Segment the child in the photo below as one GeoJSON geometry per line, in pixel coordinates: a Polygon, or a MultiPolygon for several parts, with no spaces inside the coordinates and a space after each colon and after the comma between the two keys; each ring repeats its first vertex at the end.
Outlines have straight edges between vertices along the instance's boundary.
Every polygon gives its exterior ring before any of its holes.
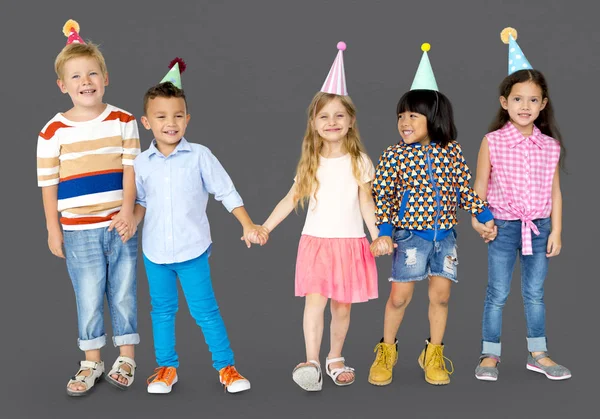
{"type": "Polygon", "coordinates": [[[407,306],[412,298],[415,282],[429,278],[429,308],[430,336],[417,361],[424,371],[426,382],[435,385],[449,384],[450,380],[443,352],[444,347],[442,342],[446,326],[451,284],[457,281],[456,222],[456,208],[461,207],[479,219],[491,233],[493,225],[492,217],[484,202],[469,186],[470,174],[459,144],[455,141],[456,133],[451,104],[444,94],[439,93],[427,54],[430,44],[422,44],[423,56],[410,91],[403,95],[397,106],[398,130],[403,141],[389,147],[380,158],[373,187],[377,208],[377,221],[380,237],[371,244],[374,256],[393,253],[390,296],[386,306],[383,338],[375,348],[376,358],[370,370],[369,383],[381,386],[391,383],[393,367],[397,360],[397,343],[396,336],[407,306]]]}
{"type": "MultiPolygon", "coordinates": [[[[475,374],[478,380],[495,381],[499,378],[497,365],[500,361],[501,345],[502,310],[508,296],[516,258],[520,251],[521,285],[527,329],[528,358],[526,368],[544,375],[553,381],[571,378],[570,370],[551,361],[547,353],[545,326],[544,283],[548,267],[548,258],[557,256],[561,251],[562,203],[559,176],[561,153],[564,149],[560,133],[557,128],[545,78],[539,71],[533,70],[516,42],[517,34],[513,28],[505,28],[501,35],[504,42],[509,44],[509,74],[500,85],[500,109],[487,134],[483,139],[479,153],[475,189],[481,196],[487,198],[497,226],[497,237],[488,246],[488,283],[483,315],[482,355],[475,374]]],[[[482,228],[474,220],[474,228],[482,228]]]]}
{"type": "Polygon", "coordinates": [[[341,41],[337,46],[339,51],[321,91],[315,95],[308,109],[308,122],[302,145],[302,152],[292,187],[275,208],[264,224],[269,232],[285,219],[296,206],[309,202],[306,220],[299,245],[296,267],[295,295],[306,297],[303,324],[307,361],[296,366],[293,372],[293,380],[306,391],[318,391],[322,389],[322,374],[319,359],[319,354],[323,332],[324,312],[328,299],[331,299],[331,347],[326,362],[326,372],[338,386],[347,386],[355,381],[354,369],[345,365],[345,360],[341,355],[350,320],[351,304],[377,298],[377,277],[375,261],[369,251],[369,243],[364,234],[363,219],[374,239],[377,233],[374,214],[374,204],[369,194],[374,168],[362,145],[356,123],[356,110],[346,90],[342,51],[347,47],[341,41]]]}
{"type": "Polygon", "coordinates": [[[171,62],[171,70],[159,84],[149,89],[144,98],[144,115],[141,119],[143,126],[154,134],[154,139],[148,150],[140,154],[134,163],[137,194],[135,213],[138,222],[146,215],[143,230],[142,246],[152,306],[152,320],[156,361],[159,366],[148,380],[148,393],[169,393],[178,379],[176,369],[179,363],[175,347],[175,316],[178,309],[177,276],[180,281],[192,316],[201,328],[212,355],[214,368],[219,372],[220,381],[231,394],[250,389],[250,382],[238,373],[234,365],[234,357],[212,288],[208,259],[210,255],[211,239],[206,210],[209,193],[213,194],[238,220],[242,226],[248,248],[250,244],[246,237],[256,231],[257,242],[264,243],[268,237],[265,231],[252,223],[230,178],[214,155],[206,147],[188,142],[184,136],[189,119],[186,98],[181,86],[180,72],[186,68],[181,58],[171,62]]]}
{"type": "Polygon", "coordinates": [[[108,84],[108,76],[104,57],[95,44],[85,43],[78,34],[80,25],[70,19],[62,30],[69,38],[67,44],[56,58],[55,67],[59,89],[70,96],[74,107],[66,112],[57,114],[45,125],[38,138],[37,157],[38,186],[42,187],[43,202],[48,232],[48,246],[55,256],[65,258],[75,293],[77,306],[79,334],[78,345],[85,353],[85,361],[81,361],[79,370],[68,383],[66,390],[71,397],[87,395],[104,372],[104,364],[101,360],[100,350],[106,342],[103,318],[104,297],[106,293],[113,329],[113,344],[120,347],[120,354],[105,380],[124,390],[133,384],[136,365],[134,358],[134,344],[138,344],[136,301],[137,228],[133,215],[135,191],[133,160],[140,150],[137,123],[130,113],[102,102],[105,88],[108,84]],[[119,232],[113,228],[117,222],[121,226],[119,232]]]}

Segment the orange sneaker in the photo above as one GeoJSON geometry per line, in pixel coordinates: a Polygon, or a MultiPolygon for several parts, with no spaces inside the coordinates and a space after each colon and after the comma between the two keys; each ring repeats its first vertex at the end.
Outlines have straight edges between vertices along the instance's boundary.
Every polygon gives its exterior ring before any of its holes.
{"type": "Polygon", "coordinates": [[[157,394],[163,394],[170,393],[174,384],[178,381],[178,379],[175,367],[160,367],[155,369],[155,373],[148,378],[147,381],[148,385],[147,389],[148,393],[157,394]]]}
{"type": "Polygon", "coordinates": [[[223,368],[219,371],[220,381],[224,386],[226,391],[230,393],[236,393],[248,390],[251,388],[250,382],[238,372],[234,366],[231,365],[223,368]]]}

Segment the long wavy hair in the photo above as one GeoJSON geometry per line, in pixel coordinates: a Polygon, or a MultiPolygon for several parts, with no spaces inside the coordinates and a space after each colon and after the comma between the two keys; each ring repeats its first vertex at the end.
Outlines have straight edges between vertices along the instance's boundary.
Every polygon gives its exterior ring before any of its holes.
{"type": "Polygon", "coordinates": [[[302,149],[296,172],[296,192],[293,199],[296,207],[304,208],[305,204],[309,202],[312,195],[316,200],[319,184],[316,175],[319,164],[319,159],[323,146],[324,141],[314,127],[314,121],[316,116],[324,106],[333,100],[338,99],[342,104],[353,121],[347,134],[343,141],[343,146],[345,150],[351,157],[353,175],[361,187],[365,187],[362,180],[363,166],[363,158],[361,154],[366,152],[362,143],[356,121],[356,108],[350,97],[318,92],[313,98],[307,110],[308,119],[302,145],[302,149]]]}
{"type": "MultiPolygon", "coordinates": [[[[549,96],[548,85],[545,78],[541,72],[537,70],[519,70],[507,76],[501,83],[499,87],[499,95],[508,99],[514,85],[518,83],[531,82],[539,86],[542,92],[542,99],[548,99],[545,108],[539,114],[534,123],[542,133],[551,137],[559,142],[561,150],[560,167],[564,170],[564,162],[566,155],[566,151],[561,134],[555,119],[553,106],[549,96]]],[[[501,107],[489,127],[490,132],[495,131],[503,127],[510,119],[508,111],[501,107]]]]}

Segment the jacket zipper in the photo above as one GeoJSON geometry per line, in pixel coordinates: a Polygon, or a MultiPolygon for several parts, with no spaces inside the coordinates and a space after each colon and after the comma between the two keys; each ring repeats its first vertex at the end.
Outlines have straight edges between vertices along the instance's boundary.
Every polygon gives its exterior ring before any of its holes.
{"type": "Polygon", "coordinates": [[[436,213],[434,229],[434,242],[437,239],[438,225],[440,210],[440,203],[439,192],[437,184],[433,176],[431,165],[431,162],[429,150],[427,148],[427,156],[428,172],[432,186],[435,192],[435,195],[437,207],[435,209],[436,213]]]}

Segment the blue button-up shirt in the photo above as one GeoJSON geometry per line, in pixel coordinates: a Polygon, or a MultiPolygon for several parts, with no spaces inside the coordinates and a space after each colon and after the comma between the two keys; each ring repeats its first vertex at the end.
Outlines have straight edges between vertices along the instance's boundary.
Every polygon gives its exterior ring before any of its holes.
{"type": "Polygon", "coordinates": [[[187,142],[183,137],[172,153],[166,157],[156,148],[154,140],[148,149],[134,159],[135,178],[137,190],[136,202],[146,208],[143,230],[142,246],[145,256],[154,263],[162,264],[183,262],[198,257],[208,249],[211,243],[210,229],[206,211],[209,193],[215,195],[215,199],[222,202],[229,212],[238,207],[243,206],[243,202],[226,171],[209,149],[201,145],[187,142]]]}

